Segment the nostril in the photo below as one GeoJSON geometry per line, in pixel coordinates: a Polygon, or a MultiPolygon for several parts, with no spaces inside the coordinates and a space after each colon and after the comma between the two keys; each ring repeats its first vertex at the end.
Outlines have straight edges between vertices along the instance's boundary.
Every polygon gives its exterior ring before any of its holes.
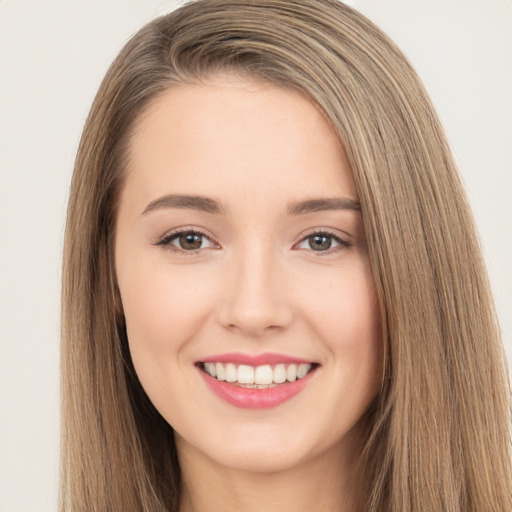
{"type": "Polygon", "coordinates": [[[257,336],[282,329],[288,326],[292,320],[292,314],[291,309],[287,304],[273,305],[262,305],[258,306],[254,304],[232,303],[224,305],[219,311],[218,320],[223,327],[233,332],[239,332],[248,335],[257,336]]]}

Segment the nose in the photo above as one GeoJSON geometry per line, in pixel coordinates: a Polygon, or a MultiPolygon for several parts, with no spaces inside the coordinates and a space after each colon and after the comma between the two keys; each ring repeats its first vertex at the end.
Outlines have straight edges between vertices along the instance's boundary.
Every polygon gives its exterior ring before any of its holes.
{"type": "Polygon", "coordinates": [[[219,305],[218,314],[219,323],[224,327],[230,330],[247,336],[258,337],[270,332],[285,329],[293,320],[293,310],[292,305],[287,295],[287,288],[284,275],[276,261],[271,255],[252,250],[248,255],[231,262],[223,302],[219,305]]]}

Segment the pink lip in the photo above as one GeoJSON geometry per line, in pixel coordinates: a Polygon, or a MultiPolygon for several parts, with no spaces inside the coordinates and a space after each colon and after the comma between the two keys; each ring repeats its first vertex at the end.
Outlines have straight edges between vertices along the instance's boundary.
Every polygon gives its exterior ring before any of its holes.
{"type": "Polygon", "coordinates": [[[293,382],[287,382],[271,388],[263,389],[246,388],[236,385],[215,379],[198,367],[198,370],[208,386],[216,395],[225,401],[237,407],[247,409],[266,409],[276,407],[287,401],[302,391],[308,384],[316,371],[314,369],[304,377],[293,382]]]}
{"type": "Polygon", "coordinates": [[[299,358],[276,353],[264,353],[257,355],[252,355],[240,353],[226,353],[208,357],[197,362],[215,362],[241,364],[252,366],[272,365],[281,364],[292,364],[311,363],[311,361],[299,358]]]}

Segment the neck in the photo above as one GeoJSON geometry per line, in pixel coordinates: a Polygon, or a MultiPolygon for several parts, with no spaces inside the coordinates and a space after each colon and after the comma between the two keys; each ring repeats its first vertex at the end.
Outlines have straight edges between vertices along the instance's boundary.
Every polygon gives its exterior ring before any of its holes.
{"type": "Polygon", "coordinates": [[[183,450],[183,439],[177,442],[179,449],[183,488],[180,512],[237,512],[241,510],[245,512],[354,512],[357,493],[354,482],[350,482],[350,469],[353,465],[353,457],[345,452],[343,458],[339,454],[325,454],[294,467],[271,472],[257,472],[225,467],[210,459],[189,445],[183,450]]]}

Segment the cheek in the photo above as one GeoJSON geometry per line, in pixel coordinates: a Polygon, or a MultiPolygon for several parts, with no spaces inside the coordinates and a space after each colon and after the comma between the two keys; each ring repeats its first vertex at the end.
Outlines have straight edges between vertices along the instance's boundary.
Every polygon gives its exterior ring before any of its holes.
{"type": "Polygon", "coordinates": [[[338,282],[333,282],[327,290],[321,303],[316,304],[316,318],[318,327],[332,355],[337,374],[344,382],[340,389],[347,389],[346,382],[352,382],[351,389],[360,391],[364,396],[373,396],[380,382],[382,369],[382,339],[381,316],[372,275],[368,264],[355,266],[346,272],[338,282]]]}
{"type": "MultiPolygon", "coordinates": [[[[357,425],[359,420],[364,414],[377,394],[381,385],[383,372],[383,349],[380,310],[373,283],[371,278],[365,278],[354,284],[337,311],[333,311],[333,315],[339,319],[336,326],[331,325],[331,334],[337,329],[338,335],[330,337],[330,348],[333,353],[334,368],[332,386],[332,403],[336,404],[332,412],[332,423],[341,427],[346,426],[347,418],[351,418],[350,424],[357,425]]],[[[340,436],[345,431],[341,429],[340,436]]]]}
{"type": "Polygon", "coordinates": [[[215,291],[218,287],[214,277],[217,274],[210,269],[206,271],[199,266],[185,265],[175,268],[139,253],[139,257],[118,266],[118,281],[126,323],[129,346],[133,364],[145,389],[150,381],[159,383],[155,388],[168,386],[168,376],[190,364],[190,358],[186,356],[193,350],[197,333],[207,325],[216,302],[215,291]]]}
{"type": "Polygon", "coordinates": [[[187,375],[179,379],[169,379],[170,375],[184,374],[182,370],[191,362],[186,358],[187,350],[206,314],[207,305],[197,292],[197,287],[191,286],[185,276],[171,276],[168,272],[158,271],[158,267],[143,264],[130,266],[130,273],[119,272],[119,285],[126,323],[128,343],[132,361],[140,383],[154,405],[170,423],[173,418],[167,412],[180,408],[179,397],[186,395],[185,390],[190,384],[187,380],[187,375]]]}
{"type": "Polygon", "coordinates": [[[380,312],[373,279],[369,265],[363,261],[346,267],[328,280],[321,281],[310,283],[310,299],[307,303],[307,308],[330,343],[333,349],[338,348],[356,349],[363,346],[374,345],[380,341],[380,312]]]}

